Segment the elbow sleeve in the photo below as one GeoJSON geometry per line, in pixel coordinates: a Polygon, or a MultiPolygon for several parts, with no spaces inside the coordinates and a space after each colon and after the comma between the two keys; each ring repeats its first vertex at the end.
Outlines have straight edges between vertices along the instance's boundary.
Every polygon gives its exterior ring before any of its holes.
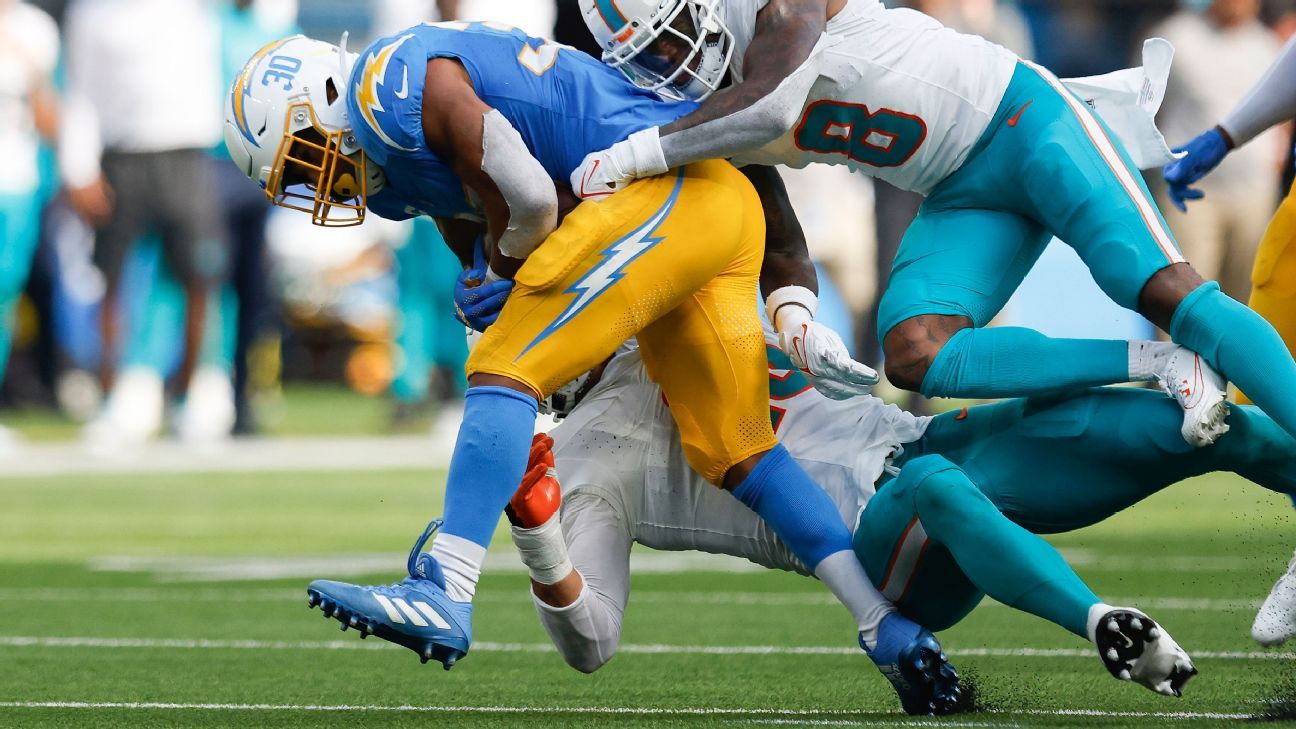
{"type": "Polygon", "coordinates": [[[509,208],[509,224],[497,243],[501,251],[510,258],[525,259],[556,228],[558,205],[554,183],[538,160],[530,153],[520,135],[498,110],[491,110],[483,116],[483,154],[482,169],[496,185],[509,208]]]}

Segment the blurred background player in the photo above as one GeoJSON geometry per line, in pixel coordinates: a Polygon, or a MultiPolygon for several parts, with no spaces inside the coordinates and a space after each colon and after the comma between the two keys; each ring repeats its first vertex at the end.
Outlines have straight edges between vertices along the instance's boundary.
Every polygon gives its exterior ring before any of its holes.
{"type": "MultiPolygon", "coordinates": [[[[160,427],[164,399],[161,375],[145,368],[127,370],[117,382],[120,339],[117,303],[123,267],[139,236],[156,232],[168,267],[184,288],[184,324],[175,337],[183,341],[183,351],[172,389],[183,401],[190,394],[214,292],[226,270],[227,252],[215,177],[207,153],[219,142],[221,93],[217,26],[205,0],[74,0],[66,15],[67,87],[59,152],[60,168],[72,207],[95,230],[94,261],[107,282],[100,314],[101,350],[100,379],[109,397],[102,415],[86,430],[90,442],[110,451],[114,442],[144,440],[160,427]],[[139,27],[166,27],[147,42],[139,42],[139,27]],[[114,396],[131,402],[114,406],[114,396]]],[[[229,384],[222,371],[210,376],[211,386],[228,397],[229,384]]],[[[183,404],[177,418],[186,419],[183,404]]]]}
{"type": "MultiPolygon", "coordinates": [[[[0,0],[0,148],[5,150],[6,168],[0,179],[0,383],[4,380],[14,334],[17,306],[38,244],[42,202],[38,194],[41,184],[38,155],[41,138],[53,142],[57,129],[57,104],[52,78],[59,55],[59,35],[55,23],[46,13],[20,0],[0,0]]],[[[15,434],[0,424],[0,458],[11,455],[15,447],[15,434]]]]}
{"type": "MultiPolygon", "coordinates": [[[[1195,186],[1218,167],[1223,168],[1234,154],[1246,154],[1249,145],[1264,144],[1256,139],[1276,125],[1296,118],[1296,38],[1284,46],[1278,59],[1238,105],[1221,117],[1217,125],[1193,138],[1183,149],[1188,156],[1167,166],[1164,172],[1171,198],[1185,212],[1190,201],[1208,202],[1216,192],[1203,185],[1195,186]]],[[[1254,264],[1250,305],[1276,327],[1289,347],[1296,346],[1296,187],[1293,188],[1264,232],[1254,264]]],[[[1277,645],[1296,635],[1296,560],[1295,556],[1286,572],[1277,582],[1257,615],[1253,628],[1253,638],[1265,645],[1277,645]]],[[[1200,202],[1193,202],[1189,222],[1195,218],[1200,202]]],[[[1250,403],[1245,392],[1239,392],[1239,402],[1250,403]]]]}
{"type": "MultiPolygon", "coordinates": [[[[1276,57],[1281,43],[1259,20],[1260,0],[1214,0],[1201,10],[1201,2],[1186,3],[1184,8],[1149,31],[1150,35],[1164,37],[1174,45],[1176,52],[1164,103],[1157,122],[1169,143],[1179,146],[1226,115],[1276,57]]],[[[1195,206],[1191,218],[1171,214],[1166,218],[1185,256],[1206,279],[1218,281],[1224,294],[1244,302],[1250,289],[1249,277],[1258,244],[1279,193],[1277,172],[1284,156],[1278,133],[1271,133],[1229,157],[1201,187],[1208,197],[1195,206]]],[[[1182,200],[1172,197],[1171,202],[1182,209],[1182,200]]]]}

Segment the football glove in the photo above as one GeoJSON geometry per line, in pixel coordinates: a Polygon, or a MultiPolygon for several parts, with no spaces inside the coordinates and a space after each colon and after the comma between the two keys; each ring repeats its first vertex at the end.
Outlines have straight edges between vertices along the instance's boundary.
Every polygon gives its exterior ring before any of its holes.
{"type": "Polygon", "coordinates": [[[454,287],[455,317],[466,326],[481,333],[496,321],[514,285],[513,280],[505,279],[486,281],[488,271],[484,253],[484,242],[480,241],[474,248],[474,265],[460,273],[454,287]]]}
{"type": "Polygon", "coordinates": [[[766,299],[767,313],[779,336],[780,347],[788,356],[794,367],[801,371],[818,391],[830,399],[841,400],[869,394],[880,378],[875,370],[854,360],[844,342],[836,332],[813,319],[817,306],[817,297],[806,288],[792,286],[777,289],[766,299]]]}
{"type": "Polygon", "coordinates": [[[657,128],[653,127],[639,132],[605,150],[588,154],[570,177],[571,190],[582,199],[599,198],[613,194],[636,179],[666,173],[667,168],[657,128]]]}
{"type": "Polygon", "coordinates": [[[1164,168],[1163,175],[1169,186],[1168,194],[1173,204],[1182,212],[1187,212],[1187,201],[1203,199],[1204,192],[1190,186],[1197,182],[1215,168],[1230,151],[1231,145],[1225,134],[1218,126],[1201,134],[1182,147],[1172,150],[1176,153],[1186,153],[1185,157],[1169,164],[1164,168]]]}

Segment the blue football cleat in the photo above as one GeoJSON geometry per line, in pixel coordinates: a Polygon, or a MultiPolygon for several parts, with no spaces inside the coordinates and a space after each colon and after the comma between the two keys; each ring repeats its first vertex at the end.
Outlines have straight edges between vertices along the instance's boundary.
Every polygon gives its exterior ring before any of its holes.
{"type": "Polygon", "coordinates": [[[320,607],[325,617],[337,618],[343,629],[356,628],[362,639],[371,634],[411,649],[419,655],[423,663],[438,659],[447,671],[468,652],[471,642],[472,603],[452,601],[444,590],[444,578],[440,566],[431,555],[422,553],[423,545],[442,524],[439,518],[430,523],[412,549],[407,564],[409,577],[400,583],[384,586],[360,586],[329,580],[316,580],[307,587],[309,607],[320,607]]]}
{"type": "Polygon", "coordinates": [[[958,674],[948,660],[935,636],[930,631],[894,613],[885,617],[879,627],[879,638],[876,646],[870,651],[861,637],[860,645],[892,684],[906,713],[912,715],[946,715],[958,712],[961,692],[958,674]]]}

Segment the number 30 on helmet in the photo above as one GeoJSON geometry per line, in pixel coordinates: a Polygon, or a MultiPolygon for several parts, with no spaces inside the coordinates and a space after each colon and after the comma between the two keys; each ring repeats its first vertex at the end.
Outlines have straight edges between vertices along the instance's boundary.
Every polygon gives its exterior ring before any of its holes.
{"type": "Polygon", "coordinates": [[[382,183],[381,169],[368,163],[351,129],[343,95],[355,56],[334,45],[297,35],[273,42],[260,50],[250,59],[232,85],[225,104],[223,140],[234,163],[252,180],[260,185],[273,204],[309,213],[314,224],[330,227],[355,225],[364,221],[366,196],[375,193],[382,183]]]}
{"type": "Polygon", "coordinates": [[[603,62],[619,70],[637,85],[670,98],[702,100],[718,89],[729,66],[735,47],[734,36],[723,20],[722,0],[579,0],[584,20],[603,51],[603,62]]]}

